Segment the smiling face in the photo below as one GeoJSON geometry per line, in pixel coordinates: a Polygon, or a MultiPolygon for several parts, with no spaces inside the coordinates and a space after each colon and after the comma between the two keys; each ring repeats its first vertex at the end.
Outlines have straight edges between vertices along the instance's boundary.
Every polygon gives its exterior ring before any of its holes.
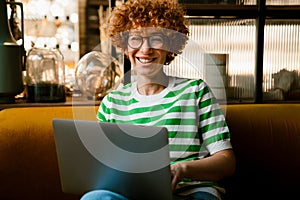
{"type": "Polygon", "coordinates": [[[142,76],[151,78],[159,74],[164,72],[162,68],[166,60],[167,54],[168,52],[166,51],[167,47],[167,40],[166,38],[159,29],[152,27],[148,28],[140,28],[132,30],[129,33],[127,45],[126,53],[130,60],[134,70],[138,76],[142,76]]]}

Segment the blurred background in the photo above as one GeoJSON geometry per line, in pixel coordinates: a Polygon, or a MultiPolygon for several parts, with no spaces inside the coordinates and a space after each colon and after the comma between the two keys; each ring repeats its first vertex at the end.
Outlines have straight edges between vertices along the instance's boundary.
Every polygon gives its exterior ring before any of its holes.
{"type": "MultiPolygon", "coordinates": [[[[177,58],[171,67],[165,69],[168,74],[194,78],[202,78],[210,84],[215,95],[221,100],[234,103],[280,101],[300,101],[300,20],[298,14],[300,10],[300,0],[183,0],[179,0],[179,3],[183,4],[187,10],[187,16],[191,21],[191,43],[182,55],[177,58]]],[[[15,0],[22,3],[24,11],[24,48],[27,53],[32,47],[43,48],[58,48],[63,55],[65,67],[65,83],[69,89],[69,96],[76,88],[76,67],[80,59],[89,52],[96,50],[109,55],[112,51],[109,42],[105,36],[102,24],[110,9],[122,1],[99,0],[15,0]]],[[[131,66],[126,66],[126,60],[122,58],[122,53],[117,51],[116,57],[121,71],[129,71],[131,66]]],[[[19,7],[9,10],[8,15],[16,20],[19,26],[20,12],[19,7]]],[[[16,38],[18,33],[17,28],[14,32],[16,38]]]]}

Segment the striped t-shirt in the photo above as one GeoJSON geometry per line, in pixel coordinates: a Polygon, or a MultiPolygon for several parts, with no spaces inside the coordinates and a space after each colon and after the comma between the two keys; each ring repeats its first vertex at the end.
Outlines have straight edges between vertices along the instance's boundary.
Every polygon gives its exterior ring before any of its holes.
{"type": "Polygon", "coordinates": [[[192,160],[199,159],[222,150],[231,148],[230,138],[230,134],[222,111],[214,96],[205,82],[201,80],[195,80],[173,77],[169,77],[169,84],[163,91],[157,94],[148,96],[142,95],[137,91],[136,82],[130,83],[116,90],[112,91],[103,98],[98,110],[97,117],[99,121],[121,123],[144,125],[163,126],[168,129],[171,164],[172,163],[185,160],[192,160]]]}

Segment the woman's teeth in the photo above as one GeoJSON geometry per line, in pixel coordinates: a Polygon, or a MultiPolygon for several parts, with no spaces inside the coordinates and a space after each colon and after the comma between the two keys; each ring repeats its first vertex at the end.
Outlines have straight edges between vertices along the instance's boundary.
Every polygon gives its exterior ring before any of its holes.
{"type": "Polygon", "coordinates": [[[148,59],[138,58],[138,60],[142,63],[149,63],[153,61],[155,59],[148,59]]]}

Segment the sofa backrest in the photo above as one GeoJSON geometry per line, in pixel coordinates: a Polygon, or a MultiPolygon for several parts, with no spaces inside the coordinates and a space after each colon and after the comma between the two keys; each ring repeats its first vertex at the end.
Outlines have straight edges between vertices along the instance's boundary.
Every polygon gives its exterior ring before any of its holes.
{"type": "Polygon", "coordinates": [[[231,134],[231,140],[237,159],[237,165],[236,172],[229,186],[233,190],[235,195],[238,193],[244,194],[242,200],[248,195],[249,199],[261,199],[255,194],[261,193],[266,194],[267,199],[272,199],[269,195],[271,192],[277,199],[285,193],[288,195],[297,191],[300,186],[300,156],[298,155],[300,152],[300,104],[245,104],[243,105],[228,105],[223,107],[231,134]]]}

